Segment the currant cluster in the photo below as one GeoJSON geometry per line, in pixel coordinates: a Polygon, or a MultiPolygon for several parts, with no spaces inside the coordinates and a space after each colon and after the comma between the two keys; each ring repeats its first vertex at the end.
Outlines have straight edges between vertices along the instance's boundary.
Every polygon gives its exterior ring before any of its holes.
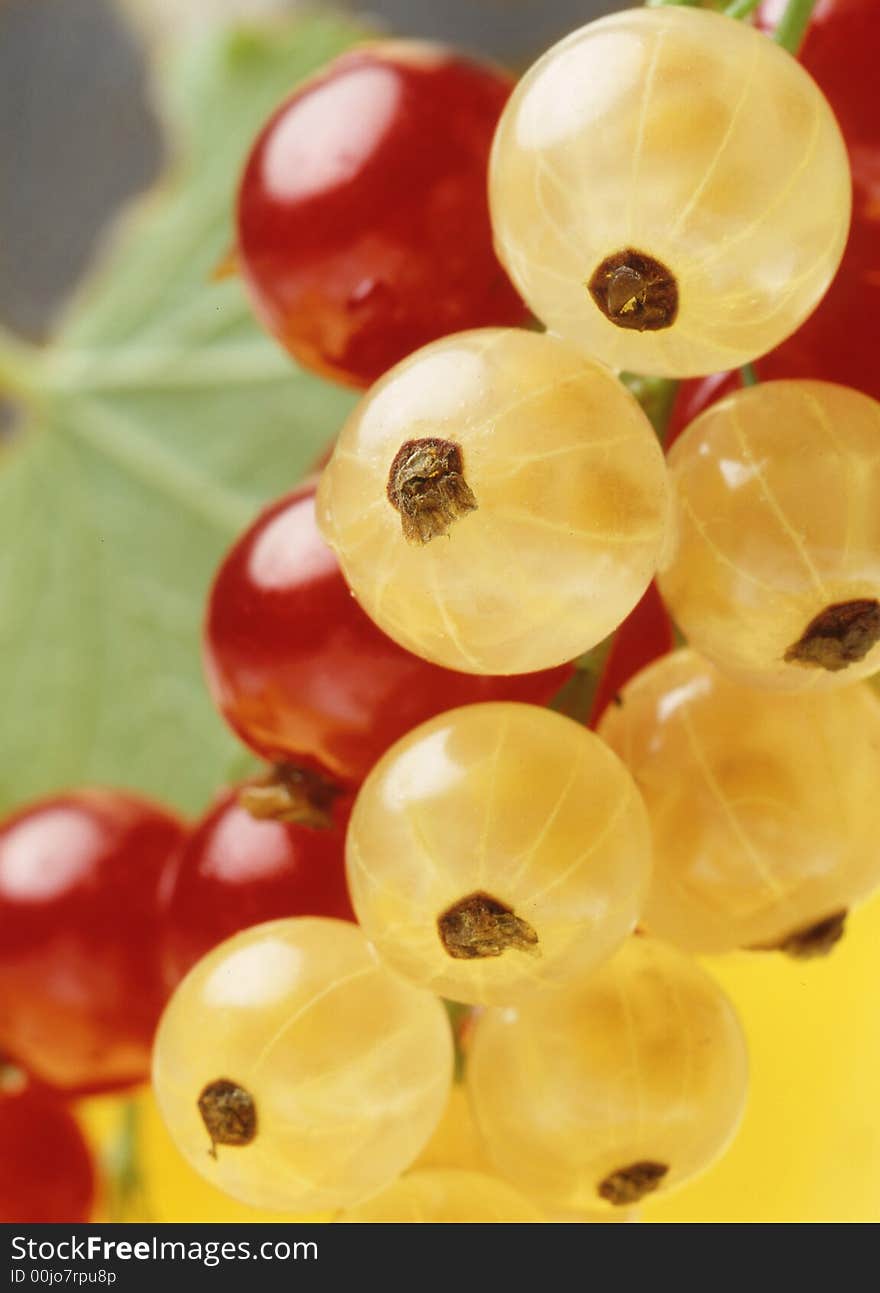
{"type": "MultiPolygon", "coordinates": [[[[619,13],[584,26],[545,54],[514,88],[502,73],[426,45],[391,41],[354,50],[304,86],[268,121],[244,167],[237,209],[237,261],[258,316],[301,363],[366,390],[320,474],[266,510],[225,556],[209,595],[204,634],[205,675],[216,707],[265,770],[222,794],[195,826],[123,792],[79,791],[23,810],[0,826],[0,1047],[67,1094],[141,1080],[151,1047],[155,1095],[175,1143],[198,1173],[244,1204],[289,1212],[330,1211],[342,1222],[539,1220],[617,1216],[707,1169],[734,1136],[747,1096],[747,1046],[733,1006],[691,955],[739,949],[817,958],[843,938],[847,912],[880,885],[880,700],[865,679],[880,668],[880,392],[832,383],[851,375],[813,368],[740,388],[716,372],[794,346],[833,279],[846,245],[860,117],[843,117],[848,144],[817,81],[766,31],[705,9],[667,5],[619,13]],[[696,412],[668,455],[619,369],[658,379],[667,398],[679,379],[714,375],[680,391],[674,425],[696,412]],[[442,1124],[457,1148],[438,1162],[429,1149],[442,1124]],[[674,650],[670,615],[689,642],[674,650]]],[[[865,276],[852,235],[842,273],[865,276]]],[[[871,0],[837,0],[844,24],[871,0]]],[[[822,50],[823,15],[805,48],[822,50]]]]}

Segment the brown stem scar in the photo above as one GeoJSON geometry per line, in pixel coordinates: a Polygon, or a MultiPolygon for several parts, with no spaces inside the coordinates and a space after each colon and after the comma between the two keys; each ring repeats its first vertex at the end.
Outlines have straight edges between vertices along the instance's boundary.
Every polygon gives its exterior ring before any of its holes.
{"type": "Polygon", "coordinates": [[[438,932],[445,950],[453,959],[473,959],[497,957],[510,948],[540,956],[538,936],[529,924],[515,914],[512,908],[484,892],[475,892],[455,903],[438,918],[438,932]]]}
{"type": "Polygon", "coordinates": [[[252,1143],[257,1133],[257,1114],[254,1099],[247,1090],[231,1080],[223,1078],[213,1081],[205,1086],[197,1101],[199,1111],[211,1141],[210,1155],[217,1159],[217,1145],[242,1147],[252,1143]]]}
{"type": "Polygon", "coordinates": [[[464,476],[462,450],[456,443],[436,438],[405,441],[395,456],[390,469],[386,494],[393,507],[400,513],[404,537],[412,544],[426,544],[433,538],[447,536],[452,523],[477,509],[477,501],[464,476]]]}
{"type": "Polygon", "coordinates": [[[820,920],[787,935],[777,942],[754,945],[751,950],[766,951],[780,951],[794,959],[807,960],[827,956],[844,935],[848,909],[841,909],[820,920]]]}
{"type": "Polygon", "coordinates": [[[669,1165],[648,1160],[638,1161],[611,1173],[599,1183],[597,1192],[601,1198],[616,1206],[625,1206],[634,1204],[657,1189],[669,1171],[669,1165]]]}
{"type": "Polygon", "coordinates": [[[785,651],[784,662],[819,668],[834,672],[840,671],[864,658],[880,639],[880,603],[875,599],[858,599],[829,605],[810,622],[801,637],[785,651]]]}
{"type": "Polygon", "coordinates": [[[262,777],[243,787],[238,796],[238,805],[256,819],[298,824],[317,829],[329,829],[332,825],[333,806],[342,789],[317,772],[291,764],[281,763],[276,765],[262,777]]]}
{"type": "Polygon", "coordinates": [[[592,299],[604,316],[618,327],[640,331],[658,331],[672,326],[678,315],[679,299],[677,280],[667,265],[630,247],[606,257],[598,266],[587,284],[592,299]]]}

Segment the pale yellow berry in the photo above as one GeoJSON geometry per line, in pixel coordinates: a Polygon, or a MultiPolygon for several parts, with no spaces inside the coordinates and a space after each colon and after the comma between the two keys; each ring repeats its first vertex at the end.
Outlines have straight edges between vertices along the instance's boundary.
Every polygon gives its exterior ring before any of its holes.
{"type": "Polygon", "coordinates": [[[742,1031],[732,1006],[711,978],[683,953],[648,938],[635,936],[596,973],[556,993],[511,1008],[486,1010],[476,1023],[468,1054],[467,1079],[476,1119],[496,1169],[525,1192],[555,1210],[588,1211],[597,1206],[624,1207],[683,1182],[708,1166],[725,1148],[739,1123],[747,1091],[747,1057],[742,1031]]]}
{"type": "Polygon", "coordinates": [[[368,1201],[339,1215],[335,1220],[345,1223],[539,1223],[546,1220],[537,1208],[502,1179],[481,1173],[454,1169],[416,1170],[368,1201]]]}
{"type": "Polygon", "coordinates": [[[541,988],[553,988],[594,968],[617,948],[638,920],[648,879],[650,846],[646,815],[631,777],[618,759],[596,736],[578,724],[547,709],[512,703],[492,703],[464,707],[428,721],[398,742],[371,772],[358,795],[348,833],[347,862],[350,892],[362,928],[389,966],[420,986],[460,1002],[507,1004],[541,988]]]}
{"type": "Polygon", "coordinates": [[[436,663],[471,673],[513,674],[545,668],[573,658],[606,637],[636,604],[656,569],[668,517],[668,487],[662,454],[645,413],[612,374],[558,339],[525,331],[490,329],[450,336],[417,352],[377,382],[345,425],[318,492],[318,520],[358,601],[380,627],[403,646],[436,663]]]}
{"type": "MultiPolygon", "coordinates": [[[[485,1150],[482,1139],[475,1123],[465,1083],[455,1081],[443,1116],[433,1136],[415,1164],[413,1171],[421,1174],[422,1169],[463,1169],[470,1175],[494,1176],[494,1170],[485,1150]]],[[[637,1207],[617,1207],[612,1210],[600,1203],[597,1207],[579,1211],[551,1210],[542,1219],[549,1222],[564,1224],[635,1223],[641,1221],[641,1210],[637,1207]]],[[[463,1028],[463,1044],[466,1051],[475,1015],[463,1028]]]]}
{"type": "MultiPolygon", "coordinates": [[[[485,1154],[483,1144],[475,1125],[464,1085],[460,1082],[454,1082],[444,1113],[433,1135],[414,1165],[414,1170],[442,1168],[456,1168],[479,1173],[492,1173],[492,1168],[485,1154]]],[[[465,1034],[469,1029],[469,1023],[465,1028],[465,1034]]]]}
{"type": "Polygon", "coordinates": [[[778,381],[739,390],[702,413],[673,446],[669,458],[676,520],[660,583],[664,598],[692,645],[726,671],[748,685],[796,691],[841,687],[880,669],[880,403],[847,387],[814,381],[778,381]]]}
{"type": "Polygon", "coordinates": [[[802,957],[825,953],[841,935],[847,908],[880,883],[880,701],[865,683],[837,691],[794,696],[756,691],[732,683],[690,649],[671,654],[637,675],[622,691],[619,705],[608,707],[600,726],[600,734],[628,765],[647,803],[652,828],[655,863],[643,922],[652,933],[695,952],[720,952],[740,947],[777,947],[802,957]]]}
{"type": "Polygon", "coordinates": [[[498,251],[527,303],[548,328],[581,344],[587,352],[615,367],[676,378],[735,367],[775,347],[807,317],[830,284],[846,243],[851,203],[848,157],[835,118],[817,86],[790,54],[751,26],[699,9],[666,6],[628,10],[590,23],[551,49],[526,73],[501,117],[491,163],[491,209],[498,251]]]}
{"type": "Polygon", "coordinates": [[[414,1160],[441,1118],[451,1083],[452,1037],[442,1004],[384,969],[358,928],[341,920],[296,918],[252,927],[217,947],[193,968],[177,989],[161,1021],[155,1049],[154,1085],[162,1115],[179,1150],[209,1182],[253,1207],[300,1212],[346,1207],[388,1185],[414,1160]]]}

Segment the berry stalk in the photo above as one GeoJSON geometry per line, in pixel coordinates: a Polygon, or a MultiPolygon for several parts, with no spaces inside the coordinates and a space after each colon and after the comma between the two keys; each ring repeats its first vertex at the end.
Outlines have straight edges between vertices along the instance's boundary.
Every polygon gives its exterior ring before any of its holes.
{"type": "Polygon", "coordinates": [[[612,645],[619,631],[616,631],[574,662],[575,671],[549,703],[549,707],[555,711],[584,724],[588,722],[605,669],[612,645]]]}
{"type": "Polygon", "coordinates": [[[446,1009],[453,1037],[454,1047],[454,1067],[453,1076],[454,1082],[459,1083],[463,1082],[466,1069],[466,1038],[468,1031],[472,1028],[475,1016],[474,1007],[460,1002],[444,999],[443,1004],[446,1009]]]}
{"type": "Polygon", "coordinates": [[[150,1212],[139,1156],[139,1109],[135,1098],[128,1098],[120,1111],[118,1124],[115,1134],[103,1157],[103,1166],[107,1195],[105,1206],[108,1220],[116,1222],[136,1220],[143,1221],[149,1220],[150,1212]]]}
{"type": "Polygon", "coordinates": [[[726,6],[722,12],[726,16],[735,20],[741,20],[751,15],[758,7],[762,0],[732,0],[732,3],[726,6]]]}
{"type": "Polygon", "coordinates": [[[816,0],[788,0],[788,3],[773,34],[773,39],[795,57],[798,53],[812,15],[816,0]]]}

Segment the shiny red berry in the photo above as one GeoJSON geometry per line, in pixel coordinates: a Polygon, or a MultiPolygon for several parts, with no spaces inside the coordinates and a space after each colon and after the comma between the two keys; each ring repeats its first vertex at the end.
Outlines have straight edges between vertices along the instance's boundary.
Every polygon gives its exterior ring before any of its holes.
{"type": "MultiPolygon", "coordinates": [[[[834,109],[845,138],[850,147],[864,144],[877,150],[877,69],[880,56],[880,6],[876,0],[816,0],[804,41],[799,52],[799,59],[819,84],[834,109]]],[[[758,12],[758,23],[768,30],[773,30],[784,12],[788,0],[765,0],[758,12]]]]}
{"type": "Polygon", "coordinates": [[[76,1090],[116,1087],[143,1079],[149,1071],[152,1038],[165,998],[157,950],[160,875],[185,832],[182,823],[168,812],[131,794],[110,790],[77,790],[25,807],[0,824],[0,1048],[57,1088],[76,1090]]]}
{"type": "Polygon", "coordinates": [[[209,600],[204,637],[206,672],[213,699],[235,732],[260,755],[272,761],[289,761],[322,767],[340,779],[357,785],[388,746],[415,726],[444,710],[473,702],[504,699],[546,704],[570,674],[568,666],[538,673],[503,678],[468,675],[434,666],[400,648],[382,633],[362,611],[345,584],[336,559],[319,534],[315,523],[314,485],[306,485],[268,509],[233,547],[218,572],[209,600]]]}
{"type": "Polygon", "coordinates": [[[225,793],[194,828],[169,871],[165,889],[162,949],[167,982],[173,987],[192,965],[216,945],[244,928],[274,919],[297,916],[323,916],[354,920],[345,881],[344,858],[345,834],[352,803],[350,795],[340,795],[331,806],[324,828],[253,817],[239,802],[240,787],[225,793]]]}
{"type": "Polygon", "coordinates": [[[440,46],[395,40],[362,47],[340,57],[302,87],[276,112],[259,136],[245,166],[238,197],[236,257],[256,313],[270,332],[306,367],[351,384],[367,385],[416,348],[448,333],[473,327],[521,323],[526,312],[494,254],[486,193],[488,156],[496,124],[514,82],[500,70],[470,61],[440,46]]]}
{"type": "Polygon", "coordinates": [[[56,1094],[28,1078],[21,1069],[6,1064],[0,1057],[0,1223],[22,1225],[38,1223],[83,1223],[89,1221],[95,1190],[94,1170],[89,1150],[74,1118],[56,1094]]]}
{"type": "Polygon", "coordinates": [[[653,582],[634,609],[616,632],[598,686],[590,715],[590,727],[596,726],[608,705],[616,702],[623,687],[635,674],[661,656],[672,650],[675,641],[672,621],[653,582]]]}

